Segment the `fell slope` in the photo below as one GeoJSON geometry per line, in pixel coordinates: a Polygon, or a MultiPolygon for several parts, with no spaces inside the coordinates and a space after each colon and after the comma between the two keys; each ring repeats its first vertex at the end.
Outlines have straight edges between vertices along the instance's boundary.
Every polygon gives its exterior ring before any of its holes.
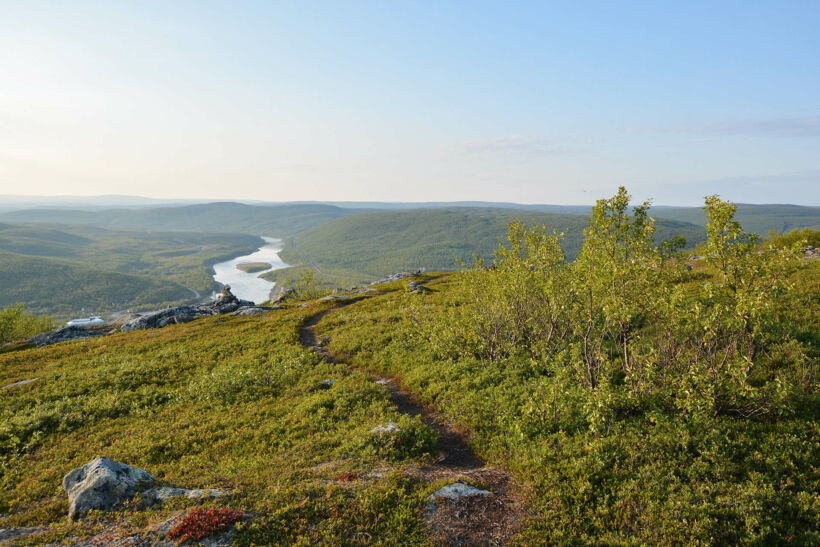
{"type": "MultiPolygon", "coordinates": [[[[529,225],[538,224],[565,233],[564,250],[571,259],[579,252],[582,241],[582,233],[587,224],[587,216],[543,213],[500,208],[450,208],[440,209],[383,212],[352,215],[329,222],[297,235],[292,241],[293,245],[284,247],[281,257],[292,264],[305,264],[306,253],[323,273],[345,277],[358,281],[378,278],[393,272],[421,268],[436,271],[454,270],[459,268],[459,260],[471,261],[473,256],[491,259],[500,239],[504,237],[509,223],[515,219],[520,219],[529,225]]],[[[661,241],[676,235],[683,235],[691,247],[703,240],[706,234],[702,227],[680,221],[658,220],[657,225],[657,239],[661,241]]]]}
{"type": "MultiPolygon", "coordinates": [[[[586,544],[815,543],[819,484],[815,467],[820,450],[816,394],[807,394],[792,414],[752,419],[715,415],[705,425],[654,407],[629,408],[614,417],[607,432],[591,431],[580,399],[551,391],[553,376],[529,360],[498,368],[475,361],[443,359],[419,332],[417,323],[459,304],[464,298],[463,275],[455,274],[431,280],[426,291],[407,293],[402,282],[380,287],[381,294],[351,302],[296,302],[265,316],[212,318],[167,328],[0,354],[0,387],[35,378],[39,380],[6,389],[0,403],[0,527],[47,526],[27,540],[36,544],[133,534],[199,504],[231,507],[254,515],[232,538],[236,545],[291,544],[437,544],[436,527],[430,526],[428,496],[454,479],[445,471],[440,479],[424,473],[436,465],[435,435],[420,417],[403,416],[391,388],[372,381],[364,370],[397,378],[403,389],[467,435],[473,453],[503,470],[524,486],[528,517],[514,540],[523,545],[586,544]],[[233,490],[231,497],[213,501],[181,500],[146,509],[131,504],[119,513],[98,515],[76,524],[66,521],[67,499],[58,486],[63,474],[101,454],[147,470],[169,485],[233,490]],[[327,349],[311,351],[301,345],[299,333],[313,328],[327,349]],[[398,424],[402,432],[393,438],[372,433],[373,427],[389,422],[398,424]]],[[[815,332],[820,263],[814,262],[797,272],[797,291],[783,301],[784,327],[797,332],[815,357],[819,348],[815,332]]],[[[492,479],[464,468],[451,471],[466,483],[498,493],[492,479]]],[[[475,514],[471,505],[455,505],[457,521],[487,522],[492,513],[475,514]]]]}

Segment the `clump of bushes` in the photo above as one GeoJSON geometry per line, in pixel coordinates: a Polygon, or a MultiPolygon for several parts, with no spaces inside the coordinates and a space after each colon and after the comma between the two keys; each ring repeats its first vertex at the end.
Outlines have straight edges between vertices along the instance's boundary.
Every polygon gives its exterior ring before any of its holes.
{"type": "Polygon", "coordinates": [[[237,522],[243,521],[243,514],[238,511],[226,508],[196,508],[180,520],[166,535],[171,539],[177,539],[179,544],[189,541],[198,541],[214,534],[228,530],[237,522]]]}
{"type": "Polygon", "coordinates": [[[437,320],[427,322],[427,336],[438,353],[456,359],[476,359],[488,366],[506,366],[513,362],[529,361],[534,374],[563,379],[565,393],[583,388],[587,418],[593,429],[604,428],[619,416],[642,412],[651,406],[672,409],[687,416],[730,415],[745,417],[787,410],[789,395],[814,390],[816,374],[790,374],[790,364],[799,363],[805,368],[807,359],[778,325],[776,302],[791,286],[790,277],[806,239],[792,237],[781,245],[762,248],[758,236],[744,232],[735,218],[735,206],[714,196],[706,197],[707,231],[706,260],[712,276],[697,278],[685,275],[684,265],[673,253],[685,243],[678,241],[654,244],[655,227],[647,202],[631,208],[629,194],[622,187],[614,197],[598,201],[591,214],[581,253],[573,263],[566,260],[560,246],[562,234],[516,222],[509,227],[508,246],[498,249],[494,265],[488,268],[480,262],[466,273],[467,301],[437,320]],[[770,358],[786,345],[792,360],[787,365],[770,358]]]}
{"type": "Polygon", "coordinates": [[[342,452],[349,453],[354,453],[366,458],[381,458],[393,461],[402,461],[408,459],[418,459],[430,456],[435,453],[437,440],[435,432],[428,427],[417,417],[401,416],[397,422],[398,430],[394,431],[377,432],[371,431],[372,425],[352,437],[342,447],[342,452]]]}
{"type": "Polygon", "coordinates": [[[802,243],[816,247],[820,247],[820,230],[810,228],[806,228],[801,230],[795,230],[785,233],[770,232],[768,242],[771,247],[778,248],[789,247],[797,243],[802,243]]]}
{"type": "Polygon", "coordinates": [[[0,310],[0,345],[28,338],[47,331],[54,329],[54,321],[49,317],[35,315],[26,312],[23,304],[18,304],[0,310]]]}

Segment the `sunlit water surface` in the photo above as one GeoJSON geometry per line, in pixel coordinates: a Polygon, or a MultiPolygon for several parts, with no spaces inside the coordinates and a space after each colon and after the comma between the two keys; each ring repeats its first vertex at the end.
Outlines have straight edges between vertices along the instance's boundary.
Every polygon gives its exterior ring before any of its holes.
{"type": "Polygon", "coordinates": [[[252,301],[258,304],[269,299],[270,293],[276,284],[260,278],[266,272],[289,267],[278,255],[282,248],[282,241],[276,238],[262,237],[267,244],[251,254],[242,256],[223,262],[214,265],[214,280],[222,284],[230,285],[232,293],[239,298],[252,301]],[[271,269],[250,273],[244,272],[238,269],[236,265],[250,262],[261,262],[271,264],[271,269]]]}

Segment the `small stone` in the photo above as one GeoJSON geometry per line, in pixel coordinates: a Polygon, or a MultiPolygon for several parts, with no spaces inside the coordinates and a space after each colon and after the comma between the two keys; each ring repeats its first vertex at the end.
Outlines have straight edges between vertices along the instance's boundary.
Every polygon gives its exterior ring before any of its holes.
{"type": "Polygon", "coordinates": [[[32,382],[39,380],[39,378],[32,378],[30,379],[20,380],[20,381],[9,384],[2,387],[1,389],[8,389],[25,385],[32,382]]]}
{"type": "Polygon", "coordinates": [[[43,529],[39,527],[19,527],[21,528],[0,529],[0,543],[29,536],[39,532],[43,529]]]}
{"type": "Polygon", "coordinates": [[[443,499],[458,500],[467,497],[490,495],[492,493],[486,490],[482,490],[461,482],[456,482],[440,489],[428,497],[428,501],[433,502],[439,499],[443,499]]]}
{"type": "Polygon", "coordinates": [[[399,425],[393,422],[388,422],[371,429],[371,433],[380,435],[387,434],[396,434],[402,431],[399,425]]]}

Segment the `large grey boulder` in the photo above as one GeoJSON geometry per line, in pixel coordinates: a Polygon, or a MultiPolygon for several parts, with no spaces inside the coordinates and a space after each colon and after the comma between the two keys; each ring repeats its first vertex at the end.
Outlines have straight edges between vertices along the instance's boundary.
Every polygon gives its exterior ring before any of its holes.
{"type": "Polygon", "coordinates": [[[137,491],[149,487],[155,483],[156,479],[147,471],[114,461],[108,458],[97,458],[89,463],[68,473],[63,480],[63,487],[69,498],[69,518],[74,519],[82,518],[87,512],[93,509],[103,511],[111,510],[126,501],[134,497],[137,491]]]}
{"type": "Polygon", "coordinates": [[[201,306],[180,306],[149,313],[141,316],[126,323],[122,327],[122,331],[130,331],[155,328],[161,328],[171,324],[176,324],[189,322],[201,317],[213,315],[215,314],[201,306]]]}

